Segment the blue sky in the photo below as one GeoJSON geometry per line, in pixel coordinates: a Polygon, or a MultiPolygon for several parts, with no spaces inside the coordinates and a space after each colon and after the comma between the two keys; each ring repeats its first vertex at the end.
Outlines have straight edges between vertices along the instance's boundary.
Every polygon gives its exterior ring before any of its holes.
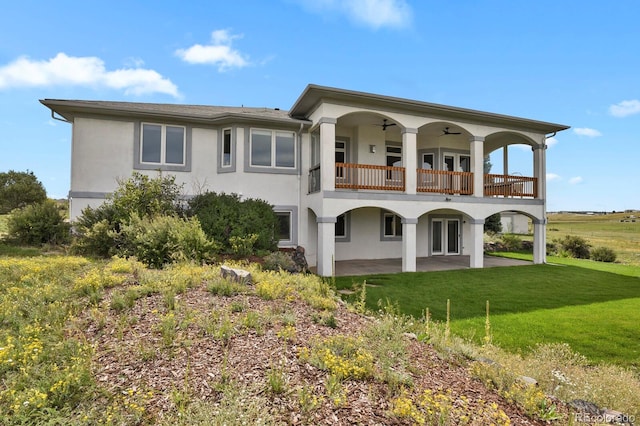
{"type": "MultiPolygon", "coordinates": [[[[65,197],[69,189],[71,126],[51,119],[49,111],[37,101],[44,98],[110,100],[289,108],[309,83],[457,106],[569,125],[573,128],[554,137],[547,152],[548,210],[607,210],[640,209],[640,24],[640,2],[633,0],[598,1],[540,0],[533,2],[506,0],[467,0],[451,1],[399,0],[257,0],[164,2],[112,0],[105,2],[59,0],[54,2],[24,0],[5,4],[0,19],[0,123],[5,130],[0,145],[0,171],[32,169],[45,186],[50,197],[65,197]]],[[[530,151],[511,148],[510,169],[530,176],[530,151]]]]}

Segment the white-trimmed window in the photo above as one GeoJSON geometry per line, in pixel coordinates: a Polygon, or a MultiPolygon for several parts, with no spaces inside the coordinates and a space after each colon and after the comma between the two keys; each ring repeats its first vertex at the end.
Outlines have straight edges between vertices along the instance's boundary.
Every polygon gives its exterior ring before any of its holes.
{"type": "Polygon", "coordinates": [[[292,169],[296,167],[296,144],[295,133],[291,131],[277,131],[262,129],[251,129],[250,142],[250,166],[255,167],[261,167],[284,168],[292,169]]]}
{"type": "Polygon", "coordinates": [[[142,123],[140,146],[140,164],[152,164],[178,166],[182,166],[186,164],[186,129],[182,126],[176,126],[146,123],[142,123]]]}
{"type": "Polygon", "coordinates": [[[222,150],[221,163],[221,167],[231,167],[232,163],[232,138],[231,129],[227,128],[222,131],[222,150]]]}
{"type": "Polygon", "coordinates": [[[402,236],[402,226],[401,217],[395,214],[386,212],[383,215],[383,235],[385,238],[400,237],[402,236]]]}

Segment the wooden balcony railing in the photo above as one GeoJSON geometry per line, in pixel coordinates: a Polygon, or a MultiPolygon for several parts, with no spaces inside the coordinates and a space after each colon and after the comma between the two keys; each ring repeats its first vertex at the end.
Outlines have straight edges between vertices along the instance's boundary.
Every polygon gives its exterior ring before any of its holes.
{"type": "Polygon", "coordinates": [[[379,190],[400,191],[405,191],[405,167],[400,167],[382,166],[362,164],[344,163],[336,163],[336,172],[335,188],[379,190]]]}
{"type": "Polygon", "coordinates": [[[484,177],[484,196],[491,196],[516,197],[531,198],[537,198],[538,194],[538,182],[537,178],[511,175],[485,174],[484,177]]]}
{"type": "Polygon", "coordinates": [[[448,194],[470,195],[473,194],[473,173],[469,172],[459,172],[435,170],[417,169],[417,192],[448,194]]]}

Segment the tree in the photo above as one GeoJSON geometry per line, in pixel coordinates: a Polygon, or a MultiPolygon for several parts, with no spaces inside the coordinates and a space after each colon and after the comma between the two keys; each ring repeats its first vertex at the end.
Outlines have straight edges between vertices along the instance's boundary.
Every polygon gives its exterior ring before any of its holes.
{"type": "Polygon", "coordinates": [[[5,214],[17,208],[21,208],[31,204],[40,203],[47,199],[46,190],[42,184],[31,171],[19,172],[10,169],[9,171],[0,173],[0,214],[5,214]]]}

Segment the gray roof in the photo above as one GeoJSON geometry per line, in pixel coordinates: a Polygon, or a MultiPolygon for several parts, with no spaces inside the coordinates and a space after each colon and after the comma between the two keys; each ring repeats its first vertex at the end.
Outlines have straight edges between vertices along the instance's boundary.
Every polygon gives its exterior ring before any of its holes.
{"type": "Polygon", "coordinates": [[[381,95],[310,84],[305,89],[291,108],[289,114],[293,117],[308,117],[321,103],[326,102],[344,105],[349,105],[396,111],[417,115],[423,115],[445,119],[459,120],[477,122],[527,130],[550,133],[568,129],[570,126],[504,115],[432,103],[409,99],[381,95]]]}
{"type": "Polygon", "coordinates": [[[73,121],[76,115],[86,115],[91,114],[129,117],[152,118],[165,118],[192,122],[219,123],[227,121],[277,122],[283,124],[309,124],[308,120],[291,118],[288,111],[270,108],[214,106],[173,104],[144,103],[105,101],[45,99],[39,101],[67,121],[73,121]]]}

